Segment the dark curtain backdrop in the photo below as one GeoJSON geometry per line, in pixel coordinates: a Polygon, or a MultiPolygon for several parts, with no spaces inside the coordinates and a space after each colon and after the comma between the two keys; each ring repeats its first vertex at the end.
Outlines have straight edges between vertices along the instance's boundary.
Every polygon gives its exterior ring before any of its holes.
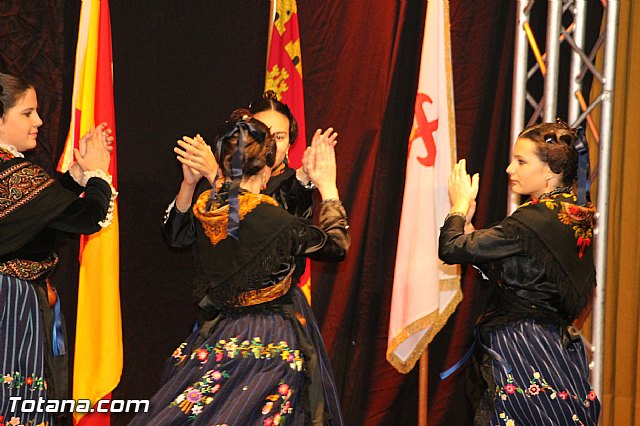
{"type": "MultiPolygon", "coordinates": [[[[340,134],[337,148],[340,192],[350,215],[353,244],[346,261],[338,266],[315,265],[313,280],[313,301],[332,360],[348,425],[377,425],[416,424],[417,415],[417,371],[401,376],[385,360],[388,320],[397,234],[404,184],[407,141],[411,124],[426,6],[426,0],[312,1],[298,1],[301,32],[308,133],[333,125],[340,134]]],[[[159,0],[152,2],[111,0],[120,194],[121,247],[121,284],[125,356],[123,376],[114,398],[149,398],[159,386],[159,377],[165,359],[190,331],[196,313],[191,298],[192,259],[190,250],[170,250],[161,238],[160,223],[163,211],[177,191],[182,174],[171,150],[178,138],[198,132],[210,141],[218,124],[236,107],[245,106],[262,92],[269,2],[265,0],[159,0]]],[[[503,218],[506,208],[508,148],[515,5],[484,0],[450,0],[458,156],[467,158],[470,171],[482,173],[476,226],[484,226],[503,218]]],[[[39,138],[52,163],[60,152],[68,122],[80,0],[36,2],[31,7],[15,0],[0,2],[0,68],[39,79],[38,92],[48,134],[39,138]]],[[[451,320],[430,346],[429,425],[465,425],[471,420],[459,373],[441,383],[436,374],[456,362],[468,346],[471,326],[487,297],[474,272],[465,271],[463,288],[466,297],[451,320]]],[[[76,240],[61,239],[63,261],[54,278],[62,293],[72,341],[75,314],[76,240]]],[[[127,415],[114,416],[113,425],[127,424],[127,415]]]]}

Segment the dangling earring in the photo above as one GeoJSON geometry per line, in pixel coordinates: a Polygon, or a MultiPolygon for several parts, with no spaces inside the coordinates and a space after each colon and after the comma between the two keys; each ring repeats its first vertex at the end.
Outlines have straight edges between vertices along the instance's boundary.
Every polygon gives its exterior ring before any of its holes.
{"type": "Polygon", "coordinates": [[[546,188],[548,191],[549,187],[549,182],[551,178],[548,175],[546,178],[546,188]]]}

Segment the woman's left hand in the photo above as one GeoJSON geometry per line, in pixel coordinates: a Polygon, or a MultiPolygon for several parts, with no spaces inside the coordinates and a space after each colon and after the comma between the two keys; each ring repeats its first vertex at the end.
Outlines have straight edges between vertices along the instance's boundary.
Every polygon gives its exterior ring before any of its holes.
{"type": "Polygon", "coordinates": [[[185,136],[180,140],[177,141],[179,147],[175,147],[173,151],[177,154],[177,158],[184,166],[188,166],[195,173],[205,177],[211,184],[216,177],[218,170],[218,164],[210,147],[199,134],[192,138],[185,136]]]}
{"type": "Polygon", "coordinates": [[[84,171],[103,170],[101,171],[108,172],[110,161],[110,154],[112,150],[108,144],[109,134],[105,132],[106,127],[106,123],[102,123],[97,127],[87,132],[79,142],[79,147],[74,149],[75,159],[80,168],[84,171]]]}
{"type": "Polygon", "coordinates": [[[321,136],[316,140],[314,139],[311,146],[307,149],[303,163],[307,164],[309,177],[314,184],[318,189],[323,199],[334,198],[339,198],[336,183],[336,174],[337,170],[334,145],[328,138],[321,136]]]}
{"type": "Polygon", "coordinates": [[[296,174],[299,181],[307,183],[311,181],[308,172],[308,163],[309,153],[312,146],[317,145],[320,140],[328,144],[333,148],[337,143],[337,139],[338,133],[333,130],[332,126],[323,132],[322,129],[317,129],[313,136],[311,146],[307,148],[303,156],[302,162],[302,166],[296,170],[296,174]]]}
{"type": "Polygon", "coordinates": [[[474,174],[472,178],[466,171],[466,160],[462,158],[454,167],[450,175],[448,184],[449,194],[452,205],[451,211],[464,213],[466,215],[470,209],[473,202],[474,206],[477,195],[479,186],[479,174],[474,174]]]}

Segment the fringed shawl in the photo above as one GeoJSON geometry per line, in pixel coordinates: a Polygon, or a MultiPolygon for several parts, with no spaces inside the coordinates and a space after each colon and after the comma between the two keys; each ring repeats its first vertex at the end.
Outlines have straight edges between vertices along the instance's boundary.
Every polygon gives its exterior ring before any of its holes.
{"type": "Polygon", "coordinates": [[[276,283],[287,275],[293,266],[294,261],[292,245],[295,241],[295,232],[304,232],[304,224],[281,208],[270,197],[258,194],[241,193],[239,198],[240,214],[239,239],[228,238],[225,233],[228,209],[228,204],[214,205],[214,209],[206,214],[202,210],[202,203],[208,199],[208,192],[204,192],[194,206],[194,214],[199,221],[196,226],[197,234],[197,257],[200,273],[196,278],[195,297],[200,300],[206,296],[210,301],[220,307],[233,305],[242,292],[259,289],[276,283]]]}
{"type": "Polygon", "coordinates": [[[585,307],[596,284],[592,242],[595,210],[592,206],[578,206],[574,195],[562,193],[548,198],[533,201],[523,204],[503,223],[504,231],[508,237],[518,240],[526,254],[539,260],[550,280],[558,285],[559,292],[562,299],[560,304],[570,318],[576,318],[585,307]]]}

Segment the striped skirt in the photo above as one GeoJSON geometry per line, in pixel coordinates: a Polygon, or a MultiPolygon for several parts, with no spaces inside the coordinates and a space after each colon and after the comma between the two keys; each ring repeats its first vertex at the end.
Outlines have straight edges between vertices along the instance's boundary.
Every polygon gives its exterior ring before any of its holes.
{"type": "Polygon", "coordinates": [[[544,325],[528,320],[494,330],[489,333],[489,347],[499,355],[493,359],[493,376],[496,386],[495,411],[490,425],[513,426],[529,425],[533,426],[554,425],[597,425],[601,405],[589,381],[588,363],[582,340],[572,341],[565,345],[560,327],[544,325]]]}
{"type": "Polygon", "coordinates": [[[52,419],[45,413],[36,413],[30,401],[37,405],[39,398],[47,399],[47,384],[44,377],[44,327],[36,291],[33,285],[26,281],[13,277],[0,274],[0,424],[52,425],[52,419]],[[27,407],[24,412],[21,407],[27,407]]]}

